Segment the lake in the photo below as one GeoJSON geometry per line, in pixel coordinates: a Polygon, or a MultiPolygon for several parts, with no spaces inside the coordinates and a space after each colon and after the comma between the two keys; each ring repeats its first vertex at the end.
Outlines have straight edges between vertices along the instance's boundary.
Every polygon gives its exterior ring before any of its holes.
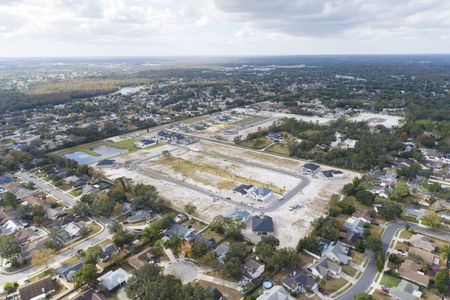
{"type": "Polygon", "coordinates": [[[129,152],[127,149],[120,149],[103,145],[95,147],[90,150],[100,155],[94,156],[80,151],[76,151],[65,154],[64,157],[71,159],[81,164],[88,164],[122,154],[129,152]]]}

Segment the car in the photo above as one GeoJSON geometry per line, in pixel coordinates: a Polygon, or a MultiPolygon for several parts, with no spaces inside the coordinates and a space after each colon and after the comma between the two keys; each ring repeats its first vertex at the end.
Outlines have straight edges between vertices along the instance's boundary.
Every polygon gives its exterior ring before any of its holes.
{"type": "Polygon", "coordinates": [[[226,197],[227,200],[231,200],[231,197],[226,197]]]}

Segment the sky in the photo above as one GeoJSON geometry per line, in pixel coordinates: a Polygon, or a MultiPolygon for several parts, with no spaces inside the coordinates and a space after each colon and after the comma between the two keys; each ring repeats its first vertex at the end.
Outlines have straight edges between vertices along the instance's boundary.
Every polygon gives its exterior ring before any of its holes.
{"type": "Polygon", "coordinates": [[[107,56],[191,56],[280,55],[338,54],[409,54],[450,53],[450,0],[444,0],[0,0],[0,57],[107,56]]]}

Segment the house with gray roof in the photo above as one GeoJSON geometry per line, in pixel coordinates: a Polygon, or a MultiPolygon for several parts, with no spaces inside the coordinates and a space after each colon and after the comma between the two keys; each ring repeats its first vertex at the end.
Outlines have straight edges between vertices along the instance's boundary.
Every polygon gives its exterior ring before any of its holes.
{"type": "Polygon", "coordinates": [[[258,201],[262,201],[263,202],[268,200],[272,198],[273,194],[272,190],[262,187],[253,187],[247,191],[249,196],[250,197],[258,201]]]}
{"type": "Polygon", "coordinates": [[[191,228],[191,229],[188,228],[179,224],[175,223],[176,224],[172,224],[171,227],[164,232],[164,235],[168,237],[177,236],[182,239],[187,240],[189,239],[194,232],[195,230],[191,228]]]}
{"type": "Polygon", "coordinates": [[[21,300],[44,299],[45,299],[56,291],[56,284],[49,275],[44,278],[34,281],[23,286],[19,288],[19,294],[21,300]]]}
{"type": "Polygon", "coordinates": [[[348,256],[349,248],[348,246],[339,241],[337,241],[327,246],[323,253],[323,255],[336,262],[347,265],[351,259],[352,258],[348,256]]]}
{"type": "Polygon", "coordinates": [[[131,275],[121,268],[118,269],[113,271],[110,271],[97,279],[103,288],[104,288],[108,291],[111,291],[120,286],[121,286],[127,282],[130,276],[131,275]]]}
{"type": "Polygon", "coordinates": [[[250,280],[255,279],[262,275],[265,269],[265,265],[253,259],[248,259],[244,264],[244,271],[243,273],[245,278],[249,279],[250,280]]]}
{"type": "Polygon", "coordinates": [[[83,260],[79,259],[75,264],[68,266],[69,265],[64,265],[57,269],[56,268],[56,272],[60,278],[62,278],[69,282],[71,282],[73,279],[77,271],[81,268],[83,264],[83,260]]]}
{"type": "Polygon", "coordinates": [[[361,234],[365,231],[365,228],[366,220],[362,218],[349,217],[344,224],[342,228],[348,232],[356,233],[361,234]]]}
{"type": "Polygon", "coordinates": [[[213,250],[213,254],[218,260],[223,262],[225,259],[230,247],[228,242],[223,242],[225,243],[222,243],[213,250]]]}
{"type": "Polygon", "coordinates": [[[151,219],[151,215],[148,211],[142,210],[136,210],[138,211],[134,211],[127,219],[128,222],[133,223],[144,221],[147,221],[151,219]]]}
{"type": "Polygon", "coordinates": [[[266,215],[262,216],[253,216],[252,219],[252,231],[258,234],[264,234],[262,235],[271,234],[275,231],[274,230],[273,221],[271,217],[266,215]]]}
{"type": "Polygon", "coordinates": [[[342,267],[331,260],[327,257],[323,256],[315,262],[311,264],[308,268],[312,273],[315,277],[322,278],[329,276],[337,278],[340,277],[340,272],[342,271],[342,267]]]}
{"type": "Polygon", "coordinates": [[[389,294],[394,298],[400,300],[411,300],[420,299],[423,293],[419,290],[419,286],[416,285],[408,281],[402,279],[398,285],[397,286],[390,289],[389,294]]]}
{"type": "Polygon", "coordinates": [[[294,273],[287,275],[283,280],[283,285],[286,289],[292,293],[297,293],[299,292],[304,293],[308,290],[312,290],[316,288],[317,286],[315,279],[303,272],[294,272],[294,273]]]}
{"type": "Polygon", "coordinates": [[[295,300],[295,298],[290,295],[284,288],[283,286],[273,286],[270,290],[265,290],[263,294],[258,297],[257,300],[295,300]]]}
{"type": "Polygon", "coordinates": [[[246,222],[248,219],[250,215],[250,214],[248,211],[236,208],[237,209],[234,209],[230,212],[224,215],[224,217],[228,219],[239,220],[243,222],[246,222]]]}

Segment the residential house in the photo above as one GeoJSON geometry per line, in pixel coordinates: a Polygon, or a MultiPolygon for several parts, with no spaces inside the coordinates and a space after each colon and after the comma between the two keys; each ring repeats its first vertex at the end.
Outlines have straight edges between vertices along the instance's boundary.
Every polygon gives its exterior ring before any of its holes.
{"type": "Polygon", "coordinates": [[[22,204],[27,204],[33,206],[37,205],[41,205],[42,201],[42,199],[41,198],[34,195],[31,195],[24,198],[22,204]]]}
{"type": "Polygon", "coordinates": [[[279,133],[268,133],[267,136],[267,138],[273,141],[274,142],[275,142],[279,143],[283,141],[284,139],[283,135],[279,133]]]}
{"type": "Polygon", "coordinates": [[[19,199],[22,200],[31,195],[35,194],[35,191],[24,188],[19,188],[18,190],[14,192],[15,196],[19,199]]]}
{"type": "Polygon", "coordinates": [[[241,184],[233,189],[233,192],[239,193],[244,196],[248,194],[249,190],[250,190],[255,187],[253,185],[241,184]]]}
{"type": "Polygon", "coordinates": [[[406,215],[414,218],[417,220],[419,220],[427,214],[429,212],[425,209],[414,206],[408,206],[407,208],[406,206],[405,213],[406,215]]]}
{"type": "Polygon", "coordinates": [[[102,294],[95,291],[91,288],[81,292],[75,296],[72,300],[107,300],[107,297],[102,294]]]}
{"type": "Polygon", "coordinates": [[[348,264],[351,259],[352,258],[348,256],[349,248],[348,246],[339,241],[335,242],[334,242],[327,247],[326,248],[323,252],[323,256],[325,256],[332,260],[341,264],[348,264]]]}
{"type": "Polygon", "coordinates": [[[0,227],[0,231],[4,234],[9,234],[14,233],[25,228],[25,227],[29,225],[26,222],[19,219],[13,219],[9,220],[1,226],[0,227]]]}
{"type": "Polygon", "coordinates": [[[64,208],[60,207],[55,207],[57,208],[49,208],[46,210],[46,214],[49,220],[55,220],[67,215],[68,215],[68,213],[64,208]]]}
{"type": "Polygon", "coordinates": [[[127,219],[128,222],[133,223],[144,221],[147,221],[151,219],[151,215],[148,211],[142,210],[136,210],[138,211],[134,211],[127,219]]]}
{"type": "Polygon", "coordinates": [[[189,229],[186,227],[176,223],[174,224],[172,224],[164,233],[164,235],[168,237],[177,236],[182,239],[187,240],[188,240],[193,233],[194,231],[194,229],[189,229]]]}
{"type": "Polygon", "coordinates": [[[311,163],[307,163],[303,165],[303,173],[306,174],[314,174],[320,167],[319,165],[311,163]]]}
{"type": "Polygon", "coordinates": [[[250,215],[250,214],[248,211],[237,208],[236,208],[223,216],[228,219],[238,220],[244,222],[246,222],[248,219],[250,215]]]}
{"type": "Polygon", "coordinates": [[[190,236],[189,241],[192,243],[199,243],[205,245],[208,249],[212,247],[213,246],[215,242],[214,238],[206,238],[200,234],[196,233],[194,233],[190,236]]]}
{"type": "Polygon", "coordinates": [[[316,288],[317,286],[315,279],[307,275],[306,273],[302,272],[294,272],[294,273],[287,275],[283,280],[283,285],[289,292],[293,293],[297,293],[299,292],[304,293],[308,291],[308,290],[312,290],[316,288]]]}
{"type": "Polygon", "coordinates": [[[103,275],[97,279],[103,288],[104,288],[108,291],[111,291],[120,286],[121,286],[127,282],[130,276],[126,271],[121,268],[118,269],[113,271],[110,271],[103,275]]]}
{"type": "Polygon", "coordinates": [[[56,268],[56,272],[60,278],[62,278],[69,282],[72,282],[77,271],[81,268],[83,264],[83,260],[79,259],[77,262],[72,265],[63,265],[57,269],[56,268]]]}
{"type": "Polygon", "coordinates": [[[260,201],[264,202],[272,198],[273,194],[272,190],[262,187],[252,187],[248,192],[248,196],[258,201],[260,201]]]}
{"type": "Polygon", "coordinates": [[[100,261],[105,262],[111,257],[113,253],[117,252],[118,249],[117,248],[115,244],[111,243],[108,244],[101,247],[102,251],[102,253],[100,256],[100,261]]]}
{"type": "Polygon", "coordinates": [[[39,236],[37,232],[32,228],[25,228],[23,229],[14,233],[15,237],[19,244],[21,245],[29,243],[39,238],[39,236]]]}
{"type": "Polygon", "coordinates": [[[229,251],[229,243],[227,242],[223,242],[225,243],[222,243],[213,250],[213,254],[218,260],[222,262],[225,260],[226,256],[229,251]]]}
{"type": "Polygon", "coordinates": [[[273,221],[271,217],[266,215],[262,216],[253,216],[252,219],[252,231],[258,234],[266,235],[267,234],[272,234],[274,231],[273,221]]]}
{"type": "Polygon", "coordinates": [[[436,255],[426,250],[424,250],[413,246],[409,248],[409,252],[411,255],[411,253],[420,257],[426,262],[431,265],[439,265],[440,261],[440,256],[438,255],[436,255]]]}
{"type": "Polygon", "coordinates": [[[0,225],[2,225],[6,223],[7,221],[11,220],[11,216],[3,211],[4,210],[0,210],[0,225]]]}
{"type": "Polygon", "coordinates": [[[362,218],[349,217],[344,224],[342,228],[348,232],[357,233],[362,235],[365,230],[365,228],[366,220],[362,218]]]}
{"type": "Polygon", "coordinates": [[[19,294],[21,300],[30,300],[45,299],[54,293],[56,289],[56,284],[49,275],[43,278],[27,284],[19,288],[19,294]]]}
{"type": "Polygon", "coordinates": [[[290,295],[284,288],[283,286],[273,286],[270,290],[265,290],[263,294],[256,299],[258,300],[295,300],[295,298],[290,295]]]}
{"type": "Polygon", "coordinates": [[[223,295],[217,288],[213,287],[209,287],[206,289],[212,296],[211,300],[223,300],[225,299],[223,295]]]}
{"type": "Polygon", "coordinates": [[[65,231],[70,239],[72,239],[78,237],[80,234],[81,227],[77,224],[74,222],[70,222],[62,227],[62,231],[65,231]]]}
{"type": "Polygon", "coordinates": [[[356,218],[360,218],[364,220],[366,223],[370,223],[374,220],[373,219],[369,211],[367,210],[356,210],[352,215],[352,217],[356,218]]]}
{"type": "Polygon", "coordinates": [[[142,140],[135,142],[134,145],[136,148],[143,149],[157,144],[157,142],[156,140],[148,139],[142,139],[142,140]]]}
{"type": "Polygon", "coordinates": [[[423,286],[427,287],[430,283],[430,277],[426,275],[425,275],[423,271],[421,271],[421,266],[413,261],[408,259],[403,262],[400,266],[398,272],[400,276],[408,280],[423,286]]]}
{"type": "Polygon", "coordinates": [[[96,166],[100,168],[111,168],[115,166],[116,162],[115,160],[109,159],[105,159],[100,161],[99,161],[96,166]]]}
{"type": "Polygon", "coordinates": [[[431,252],[435,251],[435,246],[433,242],[427,237],[421,234],[415,234],[410,237],[409,242],[416,247],[427,251],[431,252]]]}
{"type": "Polygon", "coordinates": [[[322,278],[329,276],[337,278],[340,277],[340,272],[342,271],[342,267],[332,261],[327,257],[323,256],[315,262],[310,265],[308,269],[310,270],[315,277],[322,278]]]}
{"type": "Polygon", "coordinates": [[[130,265],[136,269],[139,269],[153,261],[154,261],[155,256],[153,253],[151,248],[147,248],[132,257],[131,257],[127,260],[130,265]]]}
{"type": "Polygon", "coordinates": [[[244,271],[243,273],[245,278],[252,280],[257,278],[261,276],[265,269],[265,265],[253,259],[248,259],[244,264],[243,269],[244,267],[244,271]]]}
{"type": "Polygon", "coordinates": [[[344,177],[344,173],[342,171],[338,170],[326,170],[322,171],[322,173],[325,178],[331,179],[340,178],[344,177]]]}
{"type": "Polygon", "coordinates": [[[395,299],[402,300],[413,300],[420,299],[423,293],[419,290],[419,286],[405,280],[401,280],[399,284],[395,287],[391,288],[389,291],[389,295],[391,296],[395,299]]]}

